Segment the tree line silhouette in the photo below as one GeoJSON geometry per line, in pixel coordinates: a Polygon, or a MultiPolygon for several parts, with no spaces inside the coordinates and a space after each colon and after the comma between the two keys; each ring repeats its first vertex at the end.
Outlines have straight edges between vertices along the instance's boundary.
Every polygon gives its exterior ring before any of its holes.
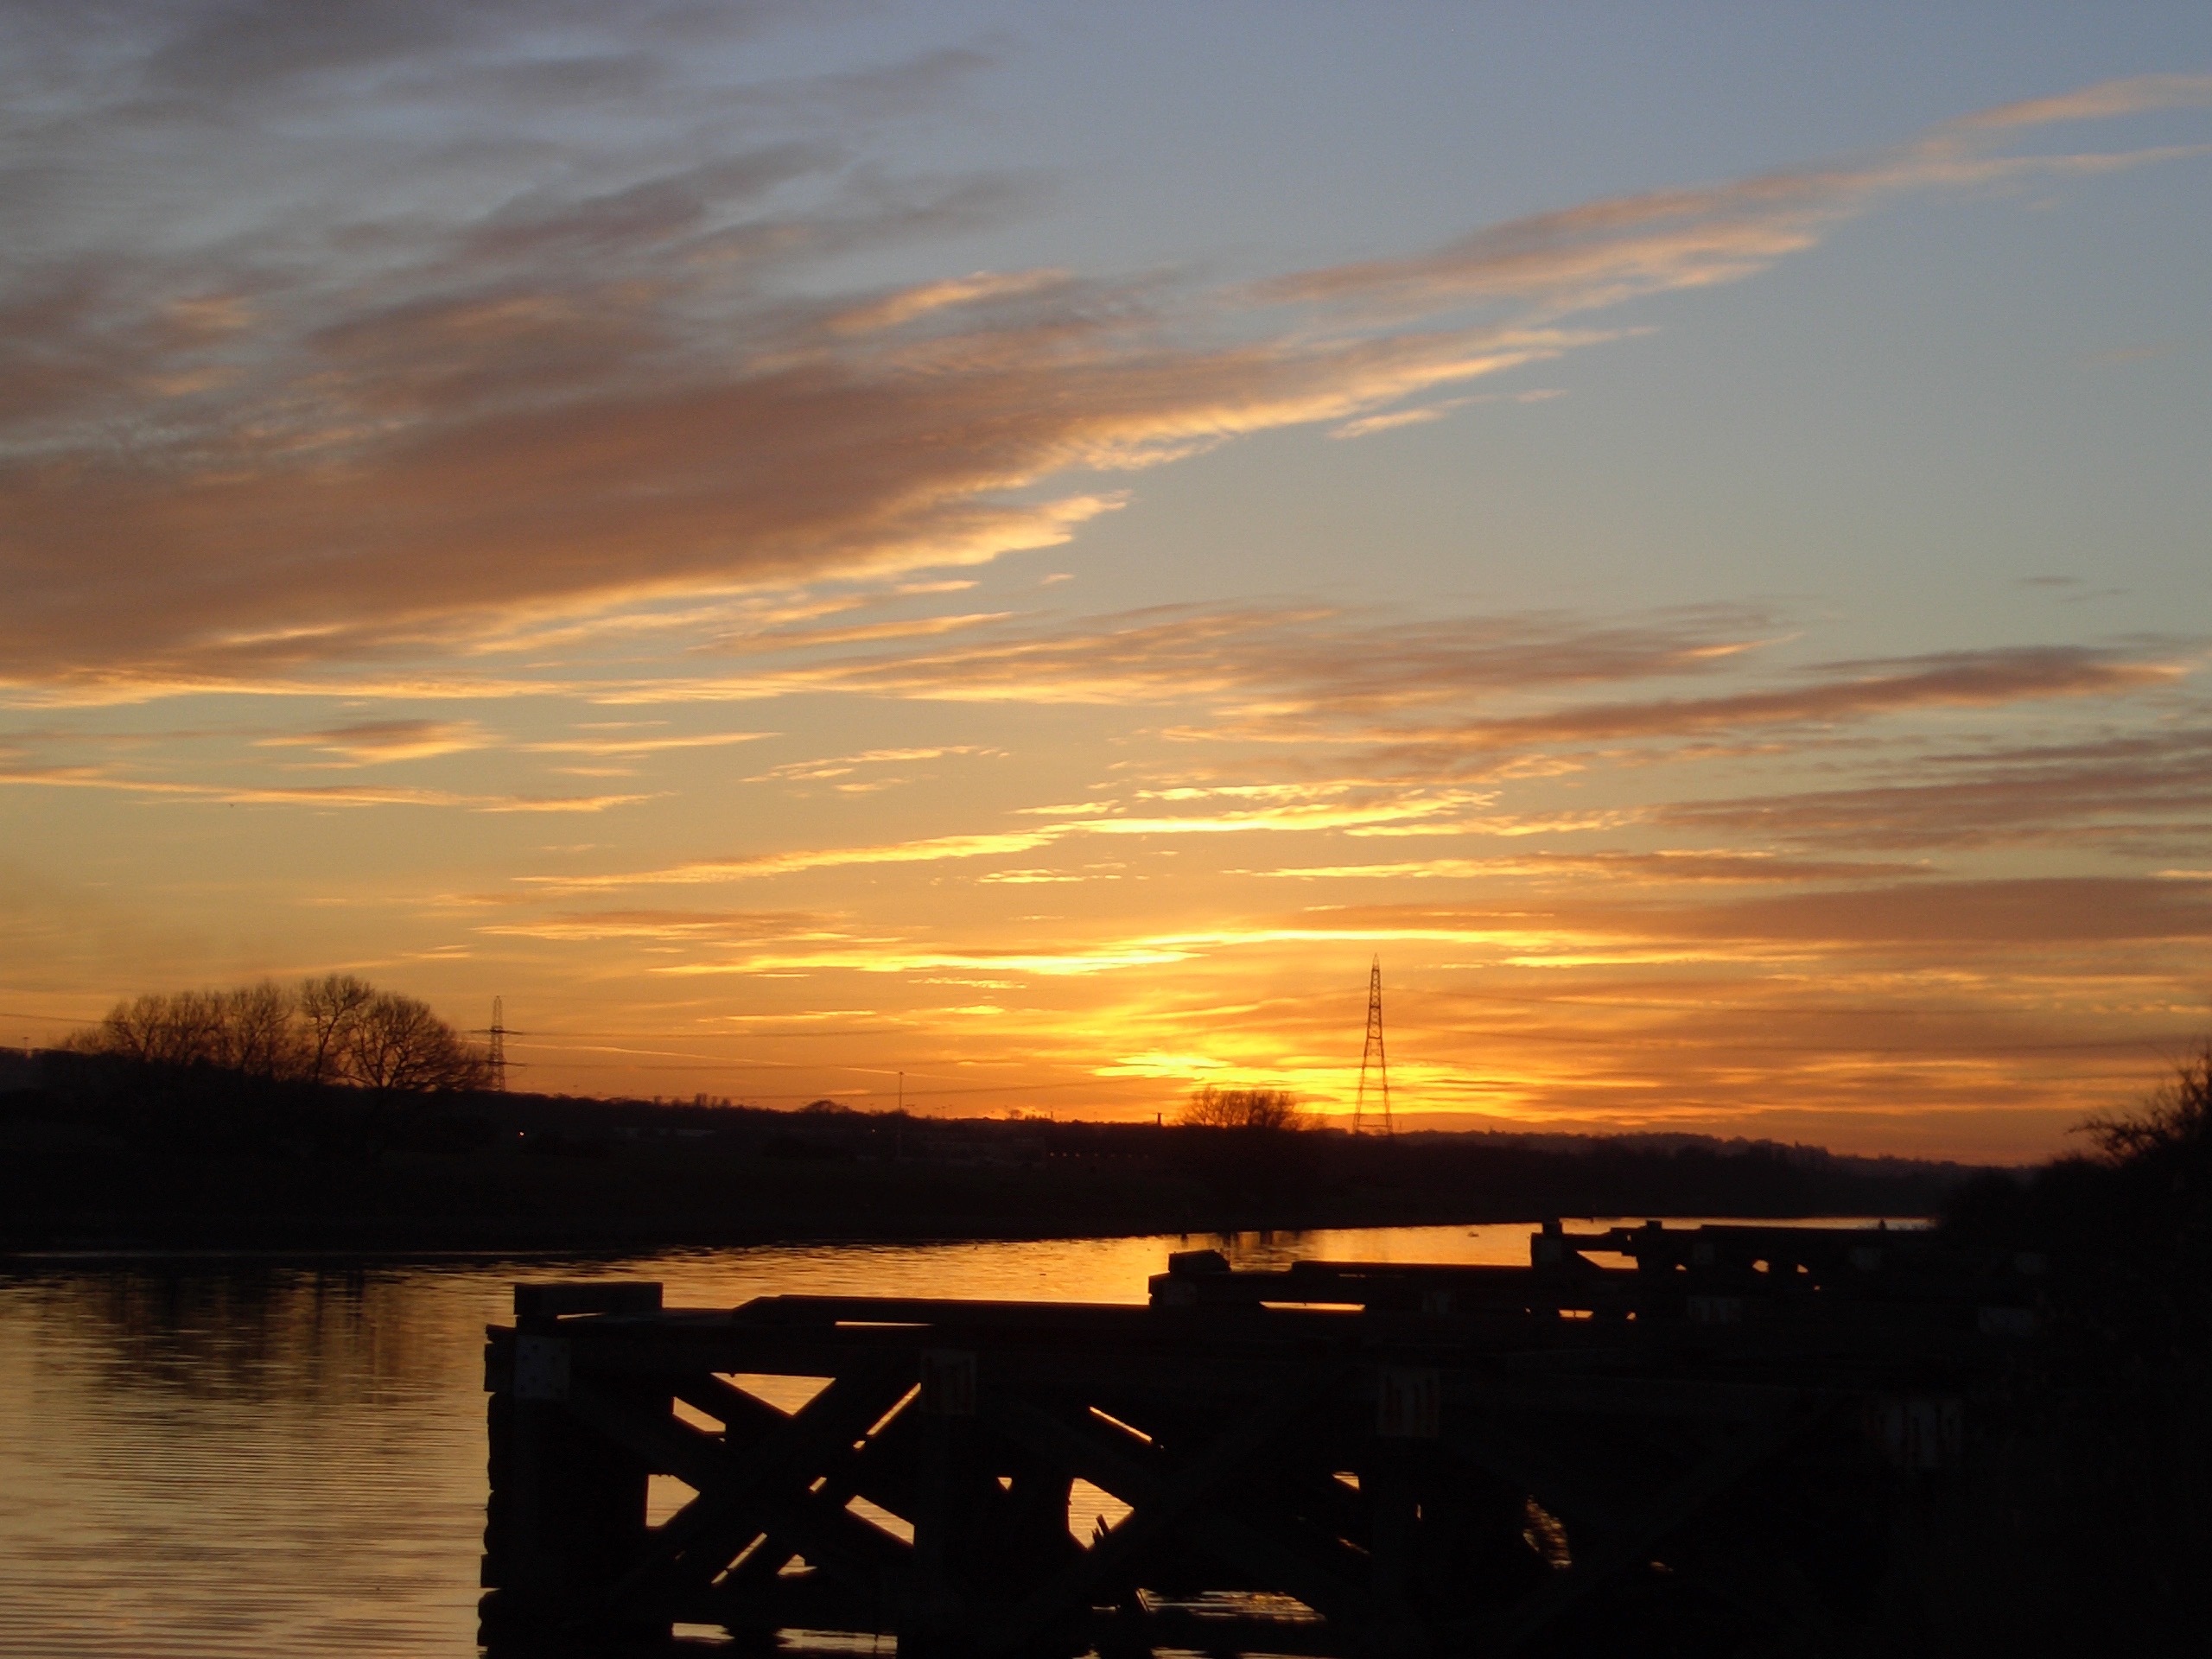
{"type": "Polygon", "coordinates": [[[2169,1079],[2133,1108],[2092,1116],[2078,1127],[2090,1150],[2024,1172],[1993,1173],[1961,1185],[1946,1207],[1944,1230],[1958,1242],[2033,1251],[2050,1262],[2044,1303],[2046,1333],[2009,1382],[2009,1421],[2018,1452],[1984,1483],[1986,1552],[1961,1551],[1953,1566],[1965,1605],[2006,1609],[2011,1628],[1978,1630],[1975,1652],[2197,1654],[2212,1622],[2212,1520],[2203,1499],[2212,1484],[2212,1433],[2203,1408],[2212,1395],[2212,1040],[2181,1058],[2169,1079]],[[1977,1602],[1967,1592],[1985,1582],[2002,1590],[1977,1602]]]}
{"type": "Polygon", "coordinates": [[[381,989],[353,975],[331,974],[286,987],[270,981],[230,989],[143,995],[116,1004],[97,1026],[68,1039],[63,1046],[74,1052],[111,1057],[162,1068],[229,1072],[257,1082],[349,1086],[385,1093],[458,1092],[485,1088],[493,1079],[486,1058],[418,999],[381,989]]]}
{"type": "Polygon", "coordinates": [[[1195,1128],[1282,1132],[1311,1128],[1313,1121],[1300,1108],[1298,1096],[1291,1090],[1272,1088],[1233,1088],[1207,1084],[1194,1090],[1178,1116],[1179,1125],[1195,1128]]]}

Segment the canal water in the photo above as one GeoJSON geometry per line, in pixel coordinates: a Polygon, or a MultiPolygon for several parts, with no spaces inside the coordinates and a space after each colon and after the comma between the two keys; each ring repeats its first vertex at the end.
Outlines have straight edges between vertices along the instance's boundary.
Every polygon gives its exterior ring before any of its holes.
{"type": "Polygon", "coordinates": [[[114,1262],[59,1259],[0,1262],[0,1651],[41,1659],[472,1655],[485,1481],[482,1327],[506,1317],[516,1279],[615,1277],[661,1280],[671,1305],[728,1306],[769,1294],[887,1294],[1139,1302],[1171,1249],[1219,1244],[1242,1266],[1280,1266],[1294,1259],[1526,1263],[1529,1227],[1510,1225],[1252,1235],[1229,1241],[1166,1237],[888,1246],[834,1245],[669,1252],[639,1257],[257,1262],[233,1257],[114,1262]]]}

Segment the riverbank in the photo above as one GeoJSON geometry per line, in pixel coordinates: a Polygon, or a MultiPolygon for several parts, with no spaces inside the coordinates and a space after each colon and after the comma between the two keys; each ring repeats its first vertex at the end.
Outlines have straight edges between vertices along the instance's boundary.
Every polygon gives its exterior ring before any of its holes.
{"type": "Polygon", "coordinates": [[[257,1249],[597,1251],[791,1242],[1092,1237],[1151,1234],[1536,1221],[1553,1215],[1926,1215],[1971,1171],[1955,1166],[1836,1158],[1815,1149],[1677,1137],[1580,1137],[1422,1133],[1357,1139],[1339,1131],[1254,1132],[1015,1119],[981,1120],[492,1095],[377,1101],[357,1091],[187,1087],[170,1078],[159,1088],[36,1088],[0,1095],[0,1250],[257,1249]]]}

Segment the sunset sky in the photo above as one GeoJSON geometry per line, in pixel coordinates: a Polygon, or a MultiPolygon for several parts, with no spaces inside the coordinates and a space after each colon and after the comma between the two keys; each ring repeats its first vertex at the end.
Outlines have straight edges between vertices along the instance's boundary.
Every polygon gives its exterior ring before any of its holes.
{"type": "Polygon", "coordinates": [[[1348,1111],[1378,953],[1401,1123],[1705,1131],[2008,1160],[2046,1154],[2083,1113],[2135,1096],[2212,1017],[2212,10],[2201,5],[1144,3],[6,0],[0,45],[0,1040],[48,1042],[133,993],[348,969],[480,1027],[500,995],[530,1089],[888,1106],[938,1112],[1151,1117],[1204,1082],[1278,1084],[1348,1111]]]}

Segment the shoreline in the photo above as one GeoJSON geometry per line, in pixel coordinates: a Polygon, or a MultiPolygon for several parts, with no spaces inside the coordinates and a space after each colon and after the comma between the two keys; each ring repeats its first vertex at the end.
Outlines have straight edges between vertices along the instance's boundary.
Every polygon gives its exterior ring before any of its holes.
{"type": "MultiPolygon", "coordinates": [[[[1541,1228],[1548,1219],[1593,1224],[1623,1219],[1615,1216],[1567,1212],[1556,1216],[1388,1222],[1325,1222],[1298,1225],[1135,1229],[1124,1230],[1033,1229],[909,1234],[824,1232],[708,1242],[689,1239],[620,1243],[452,1247],[301,1245],[54,1247],[0,1251],[0,1274],[77,1267],[119,1268],[141,1265],[238,1263],[264,1266],[609,1260],[678,1253],[818,1249],[925,1248],[995,1243],[1111,1242],[1152,1237],[1187,1243],[1243,1236],[1497,1226],[1541,1228]]],[[[1903,1231],[1936,1225],[1933,1216],[1869,1212],[1863,1214],[1732,1216],[1725,1223],[1865,1229],[1883,1225],[1903,1231]]],[[[1664,1215],[1649,1217],[1670,1225],[1706,1224],[1723,1217],[1664,1215]]]]}
{"type": "Polygon", "coordinates": [[[1380,1227],[1528,1224],[1561,1216],[1919,1217],[1939,1213],[1959,1183],[1981,1173],[1961,1166],[1846,1158],[1809,1147],[1630,1137],[1611,1140],[1427,1133],[1391,1138],[1044,1121],[929,1119],[490,1096],[385,1103],[334,1091],[307,1095],[228,1090],[203,1095],[46,1092],[0,1096],[0,1260],[212,1255],[320,1256],[625,1255],[675,1249],[1305,1231],[1380,1227]]]}

